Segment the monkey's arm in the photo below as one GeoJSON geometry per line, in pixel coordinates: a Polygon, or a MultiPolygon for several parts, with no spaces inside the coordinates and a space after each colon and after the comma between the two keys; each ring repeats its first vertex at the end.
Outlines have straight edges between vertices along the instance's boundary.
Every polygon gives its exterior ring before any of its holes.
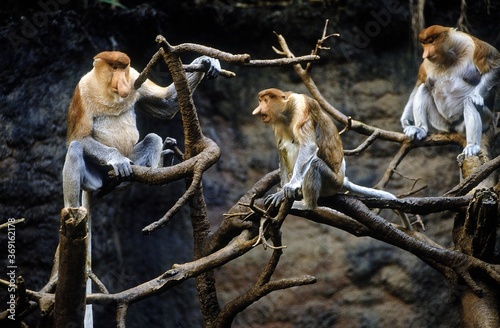
{"type": "Polygon", "coordinates": [[[412,99],[412,107],[413,121],[411,125],[404,127],[404,132],[406,135],[414,140],[420,140],[424,139],[427,135],[429,129],[428,126],[427,116],[428,108],[434,106],[432,96],[424,83],[423,83],[414,89],[415,93],[412,99]]]}
{"type": "MultiPolygon", "coordinates": [[[[422,99],[423,91],[427,91],[429,90],[425,89],[425,83],[428,79],[427,71],[423,62],[419,68],[416,84],[410,95],[409,99],[404,109],[401,119],[403,130],[406,135],[414,140],[421,140],[427,135],[428,127],[427,128],[426,111],[425,106],[429,105],[426,100],[422,99]]],[[[431,96],[427,92],[426,97],[427,99],[431,96]]]]}
{"type": "Polygon", "coordinates": [[[472,99],[475,105],[479,107],[478,110],[482,110],[479,108],[485,105],[485,101],[492,99],[492,95],[495,91],[494,89],[497,84],[498,86],[498,80],[500,77],[500,68],[490,70],[490,71],[482,75],[481,75],[479,83],[475,87],[472,95],[472,99]]]}
{"type": "MultiPolygon", "coordinates": [[[[311,166],[312,161],[316,158],[318,147],[315,142],[308,142],[304,144],[300,144],[296,161],[295,161],[290,180],[289,178],[286,161],[283,157],[288,155],[286,154],[280,154],[280,172],[282,185],[282,189],[275,193],[267,196],[265,199],[265,204],[269,205],[270,204],[275,207],[278,207],[285,198],[298,199],[302,196],[302,185],[304,180],[304,176],[311,166]]],[[[289,148],[287,151],[291,151],[289,148]]]]}
{"type": "Polygon", "coordinates": [[[115,172],[116,176],[124,178],[132,175],[131,160],[124,156],[115,148],[106,146],[96,140],[90,136],[87,136],[77,141],[83,145],[84,155],[90,158],[96,162],[101,165],[107,165],[112,166],[115,172]]]}
{"type": "Polygon", "coordinates": [[[413,106],[414,99],[417,92],[418,86],[415,86],[411,93],[409,97],[409,99],[405,107],[402,115],[400,121],[403,129],[404,129],[409,126],[414,125],[413,106]]]}
{"type": "Polygon", "coordinates": [[[297,199],[301,196],[302,190],[302,186],[306,172],[310,169],[312,162],[316,156],[318,149],[318,145],[314,142],[308,142],[301,145],[299,151],[293,170],[292,176],[289,182],[288,182],[283,186],[283,190],[285,198],[297,199]]]}
{"type": "MultiPolygon", "coordinates": [[[[172,84],[167,87],[160,87],[150,80],[148,78],[138,90],[140,96],[136,105],[139,109],[143,110],[153,116],[162,119],[171,119],[180,109],[177,98],[177,93],[174,84],[172,84]]],[[[215,78],[219,75],[221,69],[220,62],[216,59],[206,56],[202,56],[195,59],[191,64],[203,64],[205,68],[205,72],[189,72],[186,74],[191,91],[193,93],[199,84],[205,76],[210,79],[215,78]]],[[[136,70],[131,68],[131,74],[133,74],[133,82],[140,75],[136,70]]]]}

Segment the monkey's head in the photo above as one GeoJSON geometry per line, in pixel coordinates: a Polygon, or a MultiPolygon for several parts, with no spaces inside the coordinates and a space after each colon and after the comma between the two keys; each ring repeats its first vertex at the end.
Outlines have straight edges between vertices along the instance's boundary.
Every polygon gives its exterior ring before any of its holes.
{"type": "Polygon", "coordinates": [[[130,58],[124,53],[117,51],[106,51],[98,54],[94,57],[94,70],[98,80],[102,85],[112,93],[118,95],[122,98],[126,98],[130,93],[131,89],[130,80],[130,58]]]}
{"type": "Polygon", "coordinates": [[[434,25],[422,30],[419,34],[419,40],[422,45],[423,49],[423,53],[422,58],[427,59],[432,62],[438,62],[444,58],[446,43],[449,32],[453,29],[449,27],[445,27],[438,25],[434,25]]]}
{"type": "Polygon", "coordinates": [[[287,99],[288,97],[286,93],[280,90],[275,88],[271,88],[259,92],[258,96],[259,102],[259,106],[253,110],[252,115],[260,115],[262,122],[272,124],[276,123],[284,113],[286,109],[287,99]]]}

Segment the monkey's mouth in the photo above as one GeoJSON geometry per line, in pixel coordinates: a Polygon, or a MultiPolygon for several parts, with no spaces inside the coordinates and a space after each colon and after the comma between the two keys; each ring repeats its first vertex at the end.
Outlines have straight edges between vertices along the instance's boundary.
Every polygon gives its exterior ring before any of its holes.
{"type": "Polygon", "coordinates": [[[263,123],[268,123],[270,120],[269,116],[264,114],[259,115],[261,116],[261,119],[263,123]]]}

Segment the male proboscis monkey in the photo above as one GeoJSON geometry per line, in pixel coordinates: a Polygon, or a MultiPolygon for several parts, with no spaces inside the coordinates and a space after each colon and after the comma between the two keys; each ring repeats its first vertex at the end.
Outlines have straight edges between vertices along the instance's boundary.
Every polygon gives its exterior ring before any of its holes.
{"type": "MultiPolygon", "coordinates": [[[[135,106],[160,119],[171,119],[178,111],[177,93],[173,84],[167,87],[161,87],[147,79],[137,91],[133,86],[139,74],[130,64],[130,58],[124,53],[116,51],[107,51],[97,54],[94,58],[93,69],[81,78],[76,88],[68,110],[67,153],[63,171],[64,207],[77,207],[81,205],[81,189],[88,192],[99,190],[108,179],[108,171],[112,168],[118,178],[125,180],[132,174],[131,163],[153,167],[158,166],[163,149],[163,142],[161,137],[153,133],[147,135],[138,144],[139,134],[136,124],[135,106]]],[[[189,84],[193,92],[205,75],[211,78],[217,77],[220,71],[220,64],[218,60],[203,55],[193,61],[193,64],[203,64],[207,71],[187,73],[189,84]]]]}

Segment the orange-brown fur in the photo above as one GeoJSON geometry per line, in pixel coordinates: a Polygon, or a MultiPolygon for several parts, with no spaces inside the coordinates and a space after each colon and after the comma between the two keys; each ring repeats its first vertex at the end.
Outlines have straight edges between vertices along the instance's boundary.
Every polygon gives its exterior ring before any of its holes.
{"type": "MultiPolygon", "coordinates": [[[[343,189],[367,196],[395,199],[395,196],[387,192],[360,186],[349,181],[345,176],[345,164],[341,139],[333,120],[320,106],[316,100],[303,94],[283,91],[273,88],[261,91],[258,95],[259,99],[259,105],[251,114],[261,116],[263,122],[271,125],[274,131],[275,141],[279,152],[280,164],[280,171],[282,190],[267,197],[265,202],[277,207],[285,198],[297,200],[302,198],[305,207],[310,209],[315,208],[319,197],[326,197],[334,195],[343,189]]],[[[405,227],[411,230],[411,224],[405,214],[400,212],[400,216],[405,227]]]]}
{"type": "Polygon", "coordinates": [[[284,92],[275,88],[263,90],[259,94],[259,106],[253,111],[253,115],[260,115],[264,123],[270,124],[274,132],[276,145],[280,154],[280,168],[281,182],[285,193],[301,193],[307,207],[315,208],[318,197],[332,195],[336,193],[342,188],[344,177],[343,149],[339,134],[333,121],[320,107],[317,101],[305,95],[289,92],[284,92]]]}
{"type": "Polygon", "coordinates": [[[136,116],[133,112],[133,104],[137,100],[137,95],[132,89],[130,59],[126,54],[115,51],[107,51],[100,53],[94,57],[94,69],[81,79],[75,90],[68,112],[67,144],[74,140],[80,140],[88,136],[92,136],[98,141],[107,146],[116,148],[127,157],[138,140],[139,135],[133,119],[129,116],[136,116]]]}
{"type": "Polygon", "coordinates": [[[308,142],[313,137],[318,146],[318,157],[325,161],[332,170],[338,173],[343,157],[343,150],[342,145],[338,131],[332,120],[320,107],[317,101],[304,95],[300,95],[290,92],[284,92],[278,89],[271,88],[261,91],[257,96],[262,100],[268,97],[271,102],[260,102],[259,106],[262,110],[270,113],[275,134],[278,138],[292,125],[293,137],[300,143],[308,142]],[[303,97],[305,107],[297,104],[296,96],[303,97]],[[312,123],[309,127],[306,123],[312,123]],[[324,133],[324,131],[329,131],[329,133],[324,133]]]}
{"type": "MultiPolygon", "coordinates": [[[[132,164],[151,167],[161,166],[163,157],[163,138],[154,133],[149,133],[139,142],[139,132],[137,128],[135,109],[139,109],[159,119],[171,119],[180,109],[174,83],[162,88],[147,78],[136,90],[134,83],[140,74],[130,64],[130,59],[126,54],[116,51],[105,51],[94,56],[93,69],[82,77],[76,87],[68,111],[67,150],[63,173],[63,190],[65,207],[77,207],[81,205],[81,190],[90,192],[105,189],[104,194],[119,186],[124,180],[128,180],[133,173],[132,164]],[[111,184],[107,173],[111,167],[117,178],[111,184]]],[[[195,90],[197,86],[205,76],[216,78],[220,72],[220,64],[218,60],[205,56],[200,56],[192,62],[196,64],[202,64],[207,70],[185,73],[191,91],[195,90]]]]}

